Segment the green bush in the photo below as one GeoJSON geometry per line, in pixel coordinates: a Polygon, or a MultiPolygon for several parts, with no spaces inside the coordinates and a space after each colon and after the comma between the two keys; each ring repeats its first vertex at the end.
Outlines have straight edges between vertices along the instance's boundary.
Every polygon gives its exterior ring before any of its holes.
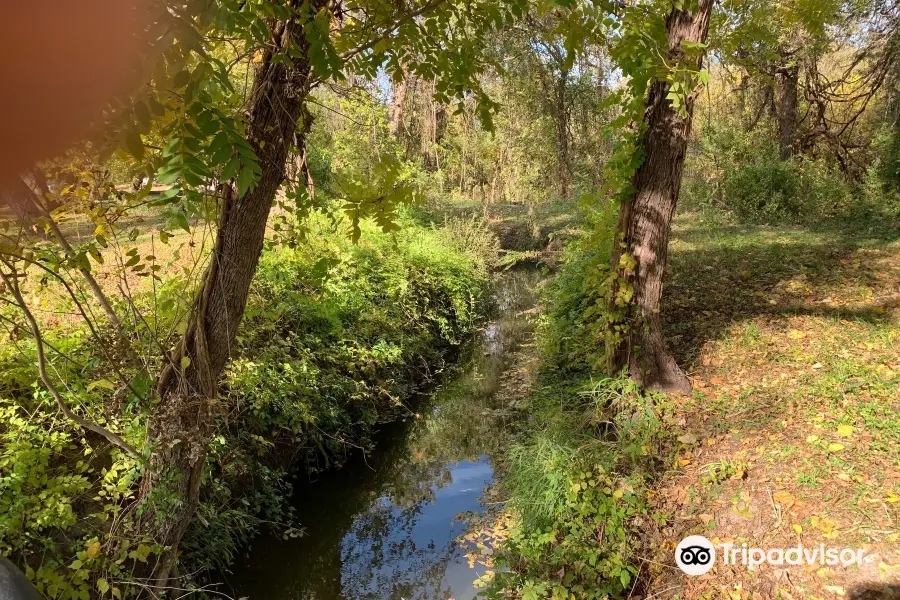
{"type": "Polygon", "coordinates": [[[737,166],[725,174],[724,184],[726,203],[738,216],[746,220],[760,222],[816,222],[848,214],[853,202],[851,187],[842,176],[830,171],[820,163],[803,159],[779,161],[776,154],[774,158],[761,158],[756,162],[748,162],[737,166]]]}
{"type": "Polygon", "coordinates": [[[342,462],[350,449],[369,446],[374,426],[409,412],[403,401],[482,321],[488,306],[488,257],[480,251],[491,241],[469,238],[472,250],[467,253],[451,244],[449,231],[406,223],[400,231],[390,236],[367,227],[358,246],[330,232],[323,222],[314,227],[303,246],[274,248],[263,256],[239,337],[240,350],[226,371],[227,405],[233,408],[210,452],[210,493],[186,537],[184,549],[192,565],[221,568],[263,522],[280,524],[286,535],[294,534],[292,513],[286,502],[291,488],[283,479],[291,470],[317,471],[342,462]]]}
{"type": "Polygon", "coordinates": [[[772,132],[765,130],[747,132],[735,127],[714,125],[706,128],[688,157],[681,199],[682,207],[689,210],[725,210],[745,221],[766,223],[777,222],[815,223],[853,215],[859,192],[846,177],[820,160],[798,157],[785,161],[779,160],[779,151],[772,132]]]}
{"type": "Polygon", "coordinates": [[[116,452],[95,452],[96,446],[80,436],[59,412],[45,391],[35,386],[34,396],[15,401],[0,398],[0,555],[9,556],[23,567],[40,592],[51,598],[76,599],[88,598],[93,591],[112,590],[120,598],[124,590],[106,583],[129,575],[135,557],[145,558],[159,549],[151,544],[120,540],[114,549],[101,541],[121,514],[127,502],[133,499],[138,472],[133,460],[116,452]]]}
{"type": "Polygon", "coordinates": [[[509,497],[507,508],[512,512],[514,525],[498,553],[494,578],[488,582],[487,593],[491,598],[606,598],[630,593],[637,571],[633,536],[636,518],[646,518],[646,485],[669,438],[663,423],[671,411],[664,396],[641,393],[631,379],[591,379],[591,375],[605,370],[606,281],[616,213],[610,208],[591,217],[592,236],[572,241],[565,247],[559,273],[545,289],[543,300],[544,313],[537,329],[541,361],[540,384],[529,397],[527,424],[506,455],[502,484],[509,497]]]}
{"type": "Polygon", "coordinates": [[[877,157],[877,162],[874,166],[874,173],[886,189],[900,190],[900,134],[895,124],[891,123],[880,131],[874,141],[874,145],[877,157]]]}
{"type": "MultiPolygon", "coordinates": [[[[200,508],[181,545],[183,570],[202,580],[204,571],[225,568],[238,550],[265,523],[275,524],[286,535],[296,534],[287,476],[294,471],[322,469],[341,461],[351,448],[368,445],[375,425],[409,411],[403,402],[478,327],[488,309],[489,249],[497,242],[484,231],[471,231],[467,239],[471,249],[450,243],[454,236],[441,228],[423,227],[405,217],[402,229],[387,235],[366,224],[359,244],[354,245],[325,218],[313,220],[303,243],[276,246],[263,253],[238,338],[238,353],[226,371],[219,400],[224,407],[208,456],[200,508]]],[[[151,540],[128,539],[141,467],[65,420],[37,380],[33,342],[26,337],[0,347],[0,554],[11,555],[50,598],[78,599],[106,590],[115,597],[134,596],[139,588],[118,585],[136,565],[160,550],[151,540]]],[[[90,336],[70,329],[46,332],[46,341],[59,351],[48,355],[52,368],[66,383],[65,393],[72,406],[88,415],[116,415],[115,428],[140,448],[148,408],[129,393],[112,389],[113,375],[101,371],[90,336]]],[[[128,373],[132,384],[147,390],[152,383],[144,374],[128,373]]]]}
{"type": "Polygon", "coordinates": [[[498,571],[488,587],[488,597],[556,598],[606,598],[630,592],[637,570],[633,533],[635,518],[646,517],[646,483],[655,465],[655,458],[667,437],[661,421],[670,410],[664,397],[640,394],[632,380],[604,379],[592,385],[579,385],[584,392],[573,394],[571,385],[556,383],[543,388],[532,399],[533,425],[510,450],[508,472],[503,481],[510,496],[508,507],[515,514],[515,524],[497,559],[498,571]]]}
{"type": "Polygon", "coordinates": [[[611,202],[604,202],[597,213],[589,216],[588,235],[570,240],[563,248],[556,275],[546,288],[542,302],[544,307],[537,334],[542,358],[542,369],[552,372],[556,380],[588,375],[592,372],[602,372],[605,368],[605,334],[607,307],[606,280],[609,274],[609,264],[617,219],[617,207],[611,202]]]}

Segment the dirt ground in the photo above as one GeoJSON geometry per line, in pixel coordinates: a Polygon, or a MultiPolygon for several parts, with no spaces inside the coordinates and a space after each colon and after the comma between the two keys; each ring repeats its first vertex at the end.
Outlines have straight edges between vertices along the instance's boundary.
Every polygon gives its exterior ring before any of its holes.
{"type": "Polygon", "coordinates": [[[753,600],[764,599],[900,598],[900,275],[900,233],[820,232],[781,228],[708,226],[690,218],[680,220],[671,249],[672,275],[666,291],[670,304],[664,316],[674,351],[693,379],[694,396],[677,400],[676,421],[683,430],[668,468],[651,487],[652,520],[643,540],[643,568],[651,581],[644,598],[753,600]],[[866,551],[861,566],[851,565],[724,565],[720,554],[713,569],[705,575],[689,578],[674,565],[674,550],[681,538],[693,534],[703,535],[713,543],[756,548],[852,548],[866,551]]]}

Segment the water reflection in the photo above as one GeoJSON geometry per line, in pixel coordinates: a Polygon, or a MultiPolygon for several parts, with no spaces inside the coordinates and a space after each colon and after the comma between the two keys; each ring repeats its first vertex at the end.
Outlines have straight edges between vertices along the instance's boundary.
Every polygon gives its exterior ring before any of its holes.
{"type": "Polygon", "coordinates": [[[351,462],[300,492],[296,504],[298,518],[306,528],[306,536],[286,542],[275,537],[258,538],[246,565],[236,570],[232,583],[238,597],[247,595],[253,600],[382,600],[468,600],[476,595],[472,583],[482,572],[470,568],[463,552],[453,540],[465,531],[466,523],[458,518],[458,514],[482,509],[479,500],[493,475],[490,457],[501,442],[508,415],[494,398],[510,354],[530,332],[531,325],[524,312],[533,306],[537,274],[532,272],[505,273],[498,284],[499,315],[471,345],[463,368],[418,407],[421,417],[388,427],[374,453],[351,462]]]}

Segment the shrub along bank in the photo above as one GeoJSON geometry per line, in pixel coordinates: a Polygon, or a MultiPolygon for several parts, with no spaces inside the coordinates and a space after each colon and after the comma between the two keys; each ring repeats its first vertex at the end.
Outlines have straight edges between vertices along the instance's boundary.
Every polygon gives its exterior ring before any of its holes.
{"type": "MultiPolygon", "coordinates": [[[[506,517],[513,525],[498,550],[492,575],[488,577],[487,594],[494,598],[604,598],[629,595],[635,586],[639,567],[632,534],[648,516],[646,486],[668,447],[670,406],[664,396],[640,392],[630,379],[591,379],[591,374],[603,371],[603,318],[606,302],[602,283],[608,271],[609,243],[600,236],[588,240],[574,241],[565,248],[558,273],[543,294],[544,311],[537,331],[541,366],[537,383],[524,408],[529,417],[515,444],[509,449],[502,484],[509,499],[506,517]]],[[[608,228],[614,215],[610,214],[597,227],[608,228]]]]}
{"type": "MultiPolygon", "coordinates": [[[[355,245],[323,221],[313,226],[305,241],[292,248],[282,244],[264,252],[239,337],[239,353],[229,367],[223,385],[215,443],[209,455],[201,507],[183,543],[182,572],[223,567],[263,523],[274,523],[290,535],[304,518],[293,514],[287,501],[292,489],[285,477],[292,471],[324,469],[341,462],[347,453],[369,444],[374,425],[409,411],[404,400],[444,364],[447,356],[479,325],[488,307],[488,255],[469,254],[457,247],[454,236],[441,228],[425,228],[410,221],[392,235],[369,229],[355,245]]],[[[0,552],[24,567],[45,595],[55,598],[85,598],[107,593],[119,598],[136,595],[141,588],[129,584],[135,564],[154,559],[159,550],[153,540],[129,538],[129,523],[139,517],[133,505],[142,465],[82,431],[60,415],[37,381],[32,340],[24,336],[4,344],[0,357],[0,552]]],[[[133,390],[119,390],[95,370],[94,349],[86,332],[61,329],[46,340],[58,350],[48,358],[67,384],[68,400],[84,414],[114,414],[115,422],[105,424],[141,440],[146,408],[138,398],[153,383],[148,377],[130,373],[133,390]]]]}

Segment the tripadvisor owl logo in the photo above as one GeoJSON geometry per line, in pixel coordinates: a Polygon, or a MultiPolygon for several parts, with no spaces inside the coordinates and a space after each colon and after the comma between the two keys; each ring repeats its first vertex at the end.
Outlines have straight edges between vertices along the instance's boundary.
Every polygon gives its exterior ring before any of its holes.
{"type": "Polygon", "coordinates": [[[705,537],[697,535],[692,535],[683,539],[676,548],[675,555],[675,559],[678,566],[686,575],[696,576],[704,574],[711,570],[715,563],[715,550],[712,543],[705,537]]]}
{"type": "MultiPolygon", "coordinates": [[[[785,565],[808,565],[837,566],[863,565],[866,549],[838,548],[826,548],[823,543],[816,547],[806,547],[801,544],[792,548],[779,548],[763,549],[752,547],[745,543],[738,547],[731,543],[722,542],[717,546],[721,551],[721,558],[724,565],[745,565],[751,568],[764,564],[780,566],[785,565]]],[[[675,552],[676,563],[681,570],[688,575],[694,576],[703,575],[711,570],[716,561],[716,551],[711,541],[701,535],[692,535],[683,539],[677,546],[675,552]]]]}

